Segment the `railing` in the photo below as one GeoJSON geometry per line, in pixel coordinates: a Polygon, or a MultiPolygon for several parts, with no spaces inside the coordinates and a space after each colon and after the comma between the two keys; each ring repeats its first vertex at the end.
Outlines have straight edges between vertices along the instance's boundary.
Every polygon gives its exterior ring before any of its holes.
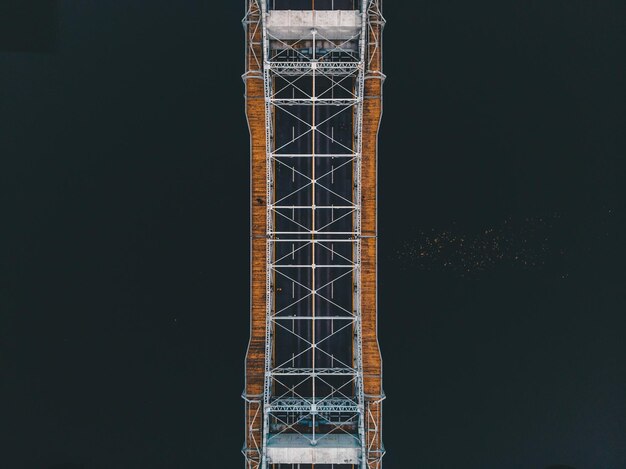
{"type": "Polygon", "coordinates": [[[268,9],[271,10],[360,10],[360,6],[361,2],[358,0],[268,0],[268,9]]]}

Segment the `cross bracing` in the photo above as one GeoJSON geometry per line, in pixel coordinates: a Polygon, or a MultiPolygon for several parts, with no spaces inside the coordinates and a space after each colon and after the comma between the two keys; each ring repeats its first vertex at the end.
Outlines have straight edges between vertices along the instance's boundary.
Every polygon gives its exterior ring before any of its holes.
{"type": "MultiPolygon", "coordinates": [[[[359,65],[358,34],[348,40],[334,41],[318,36],[313,29],[310,36],[288,42],[265,32],[265,56],[264,69],[267,133],[267,178],[268,296],[272,299],[267,309],[267,346],[264,403],[264,448],[281,433],[296,432],[314,444],[328,434],[339,432],[351,434],[363,447],[363,404],[359,350],[358,271],[359,218],[358,173],[360,158],[358,133],[362,98],[362,69],[359,65]],[[326,240],[324,236],[340,239],[341,243],[326,240]],[[294,240],[290,243],[281,242],[284,237],[294,240]]],[[[268,467],[268,460],[263,458],[262,467],[268,467]]]]}

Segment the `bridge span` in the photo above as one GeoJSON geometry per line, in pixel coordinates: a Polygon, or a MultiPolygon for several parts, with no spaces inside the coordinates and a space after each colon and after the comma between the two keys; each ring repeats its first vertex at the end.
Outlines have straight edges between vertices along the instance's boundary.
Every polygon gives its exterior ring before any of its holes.
{"type": "Polygon", "coordinates": [[[384,450],[382,442],[382,366],[377,335],[377,138],[382,109],[382,31],[384,24],[381,0],[247,0],[244,21],[246,36],[245,98],[251,149],[251,297],[250,338],[246,359],[244,456],[246,469],[329,468],[381,469],[384,450]]]}

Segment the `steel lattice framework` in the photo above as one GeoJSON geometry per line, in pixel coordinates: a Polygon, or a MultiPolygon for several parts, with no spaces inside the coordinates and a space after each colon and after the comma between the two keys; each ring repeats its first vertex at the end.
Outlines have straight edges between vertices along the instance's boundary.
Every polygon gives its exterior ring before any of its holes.
{"type": "Polygon", "coordinates": [[[315,447],[330,435],[348,435],[360,450],[359,468],[379,468],[383,452],[380,448],[371,449],[373,438],[365,433],[379,431],[377,422],[368,424],[369,405],[364,391],[361,291],[361,252],[362,248],[361,201],[364,90],[368,59],[378,45],[372,24],[383,19],[376,0],[362,0],[360,28],[352,36],[339,40],[325,36],[314,28],[300,38],[287,40],[273,34],[266,24],[267,6],[264,1],[250,0],[244,22],[247,31],[250,63],[245,78],[262,76],[265,132],[265,315],[264,362],[262,395],[243,394],[247,404],[247,445],[244,449],[248,469],[270,469],[266,451],[285,434],[296,435],[315,447]]]}

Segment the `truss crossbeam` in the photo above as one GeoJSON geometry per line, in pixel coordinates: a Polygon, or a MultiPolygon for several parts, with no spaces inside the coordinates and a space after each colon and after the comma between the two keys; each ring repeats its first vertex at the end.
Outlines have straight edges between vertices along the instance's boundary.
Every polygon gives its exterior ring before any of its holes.
{"type": "Polygon", "coordinates": [[[330,398],[315,403],[311,400],[299,398],[285,398],[276,400],[266,407],[266,411],[272,413],[282,413],[287,412],[300,413],[318,413],[322,414],[339,413],[354,413],[358,414],[360,410],[360,406],[350,399],[330,398]]]}
{"type": "Polygon", "coordinates": [[[340,99],[328,99],[318,98],[314,100],[305,98],[300,99],[294,98],[291,99],[287,98],[273,98],[269,101],[276,106],[311,106],[315,105],[336,106],[352,106],[361,100],[355,98],[353,99],[348,98],[340,99]]]}
{"type": "Polygon", "coordinates": [[[272,321],[327,321],[348,320],[353,321],[356,319],[355,316],[272,316],[272,321]]]}
{"type": "Polygon", "coordinates": [[[342,76],[351,75],[363,70],[363,64],[360,62],[328,62],[308,61],[290,62],[276,61],[274,62],[266,62],[266,68],[278,74],[286,76],[306,76],[312,74],[314,69],[325,75],[342,76]]]}
{"type": "Polygon", "coordinates": [[[358,371],[348,368],[318,368],[314,369],[310,368],[278,368],[271,371],[271,374],[275,376],[332,376],[339,375],[356,376],[358,371]]]}

